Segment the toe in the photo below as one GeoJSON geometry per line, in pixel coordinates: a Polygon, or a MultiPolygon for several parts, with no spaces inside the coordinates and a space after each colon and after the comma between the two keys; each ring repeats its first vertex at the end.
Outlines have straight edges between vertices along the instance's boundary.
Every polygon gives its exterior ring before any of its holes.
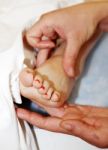
{"type": "Polygon", "coordinates": [[[38,90],[40,94],[44,94],[47,93],[49,86],[49,82],[45,80],[42,85],[38,90]]]}
{"type": "Polygon", "coordinates": [[[43,80],[41,76],[40,75],[36,75],[33,82],[33,86],[36,88],[40,88],[42,85],[43,80]]]}
{"type": "Polygon", "coordinates": [[[54,91],[54,92],[51,98],[51,101],[56,102],[58,102],[60,98],[60,93],[58,91],[54,91]]]}
{"type": "Polygon", "coordinates": [[[52,94],[54,90],[52,89],[54,88],[49,88],[48,90],[42,97],[47,100],[50,100],[52,94]]]}
{"type": "Polygon", "coordinates": [[[20,82],[26,87],[32,86],[33,84],[33,70],[26,68],[23,70],[22,71],[19,76],[20,82]]]}

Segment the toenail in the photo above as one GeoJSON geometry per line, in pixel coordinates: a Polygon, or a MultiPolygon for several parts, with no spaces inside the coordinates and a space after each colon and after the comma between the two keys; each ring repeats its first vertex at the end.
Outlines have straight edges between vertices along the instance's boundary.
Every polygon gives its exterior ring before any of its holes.
{"type": "Polygon", "coordinates": [[[55,102],[58,102],[60,98],[60,93],[55,91],[52,96],[51,100],[55,102]]]}
{"type": "Polygon", "coordinates": [[[39,88],[45,90],[45,87],[43,85],[39,88]]]}
{"type": "Polygon", "coordinates": [[[39,83],[40,83],[40,80],[36,79],[34,80],[39,83]]]}
{"type": "Polygon", "coordinates": [[[40,94],[45,94],[46,93],[46,89],[45,86],[41,85],[41,87],[39,89],[40,94]]]}
{"type": "Polygon", "coordinates": [[[47,100],[51,99],[50,98],[48,94],[46,92],[42,97],[47,100]]]}

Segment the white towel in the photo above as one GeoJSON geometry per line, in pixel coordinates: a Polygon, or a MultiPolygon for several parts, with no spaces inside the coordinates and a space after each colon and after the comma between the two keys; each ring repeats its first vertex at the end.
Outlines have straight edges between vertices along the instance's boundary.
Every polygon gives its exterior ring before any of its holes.
{"type": "MultiPolygon", "coordinates": [[[[1,0],[0,3],[0,70],[1,68],[0,77],[0,117],[0,149],[3,150],[34,150],[38,149],[36,147],[35,140],[29,127],[27,123],[19,120],[16,116],[13,102],[15,101],[17,103],[21,103],[21,102],[18,77],[19,73],[20,72],[23,65],[24,54],[23,53],[22,32],[25,28],[29,26],[39,19],[40,15],[41,15],[46,12],[53,10],[57,8],[67,6],[74,3],[74,4],[78,1],[74,0],[53,0],[55,1],[47,0],[1,0]]],[[[83,0],[79,0],[79,2],[81,1],[83,0]]]]}
{"type": "Polygon", "coordinates": [[[16,116],[13,101],[17,103],[21,103],[20,92],[19,87],[18,76],[23,64],[24,55],[23,53],[22,32],[24,28],[31,24],[38,19],[39,19],[40,15],[44,13],[55,9],[59,7],[61,2],[57,1],[56,0],[52,2],[49,0],[17,0],[2,0],[4,1],[0,1],[0,70],[1,68],[0,77],[0,130],[0,149],[3,150],[36,150],[35,140],[33,136],[27,123],[18,120],[16,116]]]}

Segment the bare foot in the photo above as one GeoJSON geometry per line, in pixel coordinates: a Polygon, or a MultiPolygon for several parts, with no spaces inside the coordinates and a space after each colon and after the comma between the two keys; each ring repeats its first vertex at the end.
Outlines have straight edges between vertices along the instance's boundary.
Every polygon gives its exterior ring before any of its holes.
{"type": "Polygon", "coordinates": [[[31,99],[35,102],[38,102],[47,106],[51,106],[55,107],[60,106],[67,100],[71,92],[72,88],[74,84],[74,79],[70,79],[66,74],[62,66],[62,54],[64,51],[64,46],[63,46],[57,50],[53,55],[51,58],[50,58],[43,64],[38,68],[35,70],[28,68],[23,69],[20,75],[20,84],[21,94],[25,97],[31,99]]]}
{"type": "MultiPolygon", "coordinates": [[[[64,45],[55,51],[55,52],[46,62],[36,69],[34,70],[29,68],[25,68],[20,74],[20,84],[21,94],[25,97],[32,100],[34,102],[38,102],[36,103],[42,104],[46,106],[58,107],[60,106],[68,99],[73,87],[75,83],[75,79],[73,78],[69,78],[64,71],[62,63],[63,63],[63,56],[65,47],[64,45]]],[[[76,65],[76,73],[79,75],[81,72],[85,61],[87,56],[91,49],[93,47],[97,40],[97,36],[100,35],[96,33],[92,40],[88,41],[88,43],[82,47],[81,53],[79,54],[78,59],[76,65]]]]}

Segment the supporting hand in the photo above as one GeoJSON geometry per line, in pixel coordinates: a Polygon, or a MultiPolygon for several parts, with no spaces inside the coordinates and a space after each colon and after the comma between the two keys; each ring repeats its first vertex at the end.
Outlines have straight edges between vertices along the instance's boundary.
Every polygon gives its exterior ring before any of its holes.
{"type": "Polygon", "coordinates": [[[17,114],[19,118],[23,119],[36,126],[43,129],[49,130],[55,132],[59,132],[76,136],[81,138],[89,143],[90,143],[98,147],[104,148],[108,148],[108,109],[106,108],[100,108],[96,107],[71,105],[68,105],[61,108],[47,108],[46,107],[47,111],[52,115],[47,117],[41,115],[34,112],[31,112],[27,110],[21,109],[22,108],[17,109],[17,114]]]}

